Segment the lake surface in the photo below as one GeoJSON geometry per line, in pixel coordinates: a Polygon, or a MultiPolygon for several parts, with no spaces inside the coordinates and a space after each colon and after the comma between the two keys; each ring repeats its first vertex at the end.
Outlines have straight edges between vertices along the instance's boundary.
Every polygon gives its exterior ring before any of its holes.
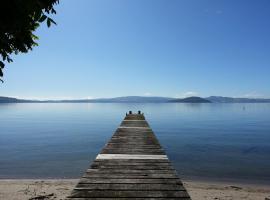
{"type": "Polygon", "coordinates": [[[265,182],[270,183],[270,104],[181,104],[174,103],[154,104],[147,104],[73,103],[48,103],[26,104],[0,104],[0,178],[79,178],[112,135],[124,117],[125,113],[130,110],[142,110],[155,133],[181,177],[189,179],[238,180],[250,182],[265,182]]]}

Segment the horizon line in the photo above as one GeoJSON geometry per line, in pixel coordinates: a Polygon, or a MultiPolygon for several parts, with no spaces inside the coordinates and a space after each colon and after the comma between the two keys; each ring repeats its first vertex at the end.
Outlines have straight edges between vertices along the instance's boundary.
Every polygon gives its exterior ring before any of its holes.
{"type": "Polygon", "coordinates": [[[40,101],[61,101],[84,100],[90,100],[109,99],[117,98],[130,97],[134,97],[153,98],[163,98],[182,99],[191,97],[197,97],[204,98],[215,97],[232,98],[236,98],[255,99],[270,99],[270,97],[259,97],[253,96],[255,97],[239,96],[230,96],[212,95],[203,97],[198,95],[196,96],[196,95],[181,97],[170,97],[166,96],[142,95],[128,95],[124,96],[106,97],[88,97],[90,96],[84,97],[77,97],[79,98],[73,97],[33,97],[29,97],[11,96],[0,96],[0,97],[13,98],[19,99],[21,100],[40,101]]]}

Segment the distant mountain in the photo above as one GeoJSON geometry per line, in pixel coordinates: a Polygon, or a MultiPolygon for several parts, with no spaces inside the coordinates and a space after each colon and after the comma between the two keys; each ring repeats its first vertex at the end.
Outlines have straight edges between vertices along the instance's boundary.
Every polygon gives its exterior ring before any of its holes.
{"type": "Polygon", "coordinates": [[[212,102],[208,100],[200,97],[198,97],[192,96],[194,97],[189,97],[181,99],[174,99],[169,101],[169,102],[182,103],[210,103],[212,102]]]}
{"type": "Polygon", "coordinates": [[[18,99],[9,97],[0,97],[0,103],[17,103],[18,101],[18,99]]]}
{"type": "Polygon", "coordinates": [[[0,103],[165,103],[169,101],[174,99],[175,98],[163,97],[152,97],[132,96],[127,96],[125,97],[108,98],[90,99],[84,99],[64,100],[27,100],[14,98],[6,97],[0,97],[0,103]]]}
{"type": "Polygon", "coordinates": [[[164,103],[169,101],[175,98],[163,97],[151,97],[133,96],[126,96],[124,97],[109,98],[91,99],[71,100],[63,100],[60,102],[83,102],[100,103],[164,103]]]}
{"type": "Polygon", "coordinates": [[[63,100],[31,100],[21,99],[9,97],[0,97],[0,103],[270,103],[270,99],[260,99],[240,98],[225,97],[217,96],[211,96],[206,98],[196,97],[190,97],[179,99],[180,98],[160,97],[153,97],[131,96],[126,96],[124,97],[109,98],[91,99],[85,99],[63,100]]]}
{"type": "Polygon", "coordinates": [[[19,99],[11,97],[4,97],[0,96],[0,103],[21,103],[34,102],[38,102],[40,101],[33,100],[29,100],[19,99]]]}
{"type": "Polygon", "coordinates": [[[266,99],[252,98],[234,98],[230,97],[214,96],[209,96],[211,97],[207,97],[206,99],[214,103],[270,103],[270,99],[266,99]]]}
{"type": "Polygon", "coordinates": [[[127,96],[125,97],[119,97],[107,99],[96,99],[99,101],[103,100],[101,101],[106,102],[110,102],[115,103],[113,102],[122,103],[162,103],[167,102],[174,99],[175,98],[163,97],[151,97],[133,96],[127,96]]]}

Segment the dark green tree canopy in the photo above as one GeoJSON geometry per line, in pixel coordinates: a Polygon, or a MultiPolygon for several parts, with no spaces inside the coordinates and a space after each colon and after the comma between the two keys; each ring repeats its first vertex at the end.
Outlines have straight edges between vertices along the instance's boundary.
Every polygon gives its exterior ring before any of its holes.
{"type": "Polygon", "coordinates": [[[0,19],[0,81],[2,81],[1,77],[3,77],[3,69],[5,65],[4,61],[5,62],[12,62],[11,55],[13,54],[17,54],[20,52],[25,53],[32,49],[34,46],[38,46],[36,42],[38,38],[34,33],[34,32],[39,26],[41,22],[46,22],[49,28],[52,24],[57,24],[48,16],[51,14],[56,14],[54,6],[59,3],[59,0],[1,0],[0,19]]]}

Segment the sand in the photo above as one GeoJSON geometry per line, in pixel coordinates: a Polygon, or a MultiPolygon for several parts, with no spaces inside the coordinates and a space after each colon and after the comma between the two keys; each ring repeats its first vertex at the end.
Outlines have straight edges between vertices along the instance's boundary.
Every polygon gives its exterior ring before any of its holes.
{"type": "MultiPolygon", "coordinates": [[[[43,199],[52,200],[62,200],[69,195],[71,191],[78,181],[78,179],[62,179],[34,180],[21,180],[23,179],[15,180],[17,179],[9,180],[0,180],[0,200],[39,200],[43,199]],[[40,198],[45,196],[48,198],[40,198]]],[[[241,200],[245,199],[250,200],[267,200],[268,197],[270,199],[270,186],[264,185],[231,184],[227,183],[206,182],[192,181],[185,181],[184,184],[187,189],[193,200],[241,200]]]]}
{"type": "Polygon", "coordinates": [[[42,199],[52,199],[56,200],[65,199],[66,195],[67,197],[74,186],[75,186],[78,181],[77,179],[53,179],[43,180],[25,179],[27,180],[22,179],[16,180],[17,179],[13,179],[11,180],[0,180],[0,200],[28,200],[32,198],[32,200],[43,200],[41,199],[43,198],[38,199],[39,198],[34,199],[35,197],[47,195],[48,197],[49,198],[44,198],[42,199]]]}
{"type": "Polygon", "coordinates": [[[189,181],[185,181],[184,184],[189,193],[193,200],[248,200],[268,200],[267,197],[270,200],[270,185],[261,185],[243,184],[227,183],[209,182],[189,181]]]}

